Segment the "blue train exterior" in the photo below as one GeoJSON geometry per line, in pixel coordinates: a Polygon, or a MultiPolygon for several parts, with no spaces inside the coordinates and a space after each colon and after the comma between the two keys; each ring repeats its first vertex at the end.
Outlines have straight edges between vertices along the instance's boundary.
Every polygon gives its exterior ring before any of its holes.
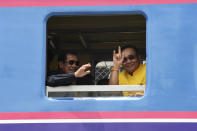
{"type": "Polygon", "coordinates": [[[153,0],[151,4],[132,4],[132,2],[125,4],[121,4],[121,0],[119,5],[112,1],[102,5],[97,2],[86,1],[87,5],[76,2],[76,6],[66,0],[63,5],[54,6],[48,5],[33,5],[26,3],[27,5],[16,1],[7,5],[3,6],[6,2],[2,0],[0,10],[0,69],[0,86],[1,90],[0,95],[0,130],[5,131],[24,131],[45,130],[49,131],[56,130],[60,131],[67,130],[78,130],[82,131],[91,130],[99,131],[101,130],[114,131],[127,130],[151,131],[162,130],[160,131],[188,130],[192,131],[197,130],[197,33],[197,16],[197,2],[194,1],[189,3],[183,2],[166,3],[162,4],[153,0]],[[65,15],[128,14],[134,14],[139,13],[144,15],[146,19],[146,56],[147,69],[146,92],[144,98],[137,100],[52,100],[47,98],[45,94],[46,55],[46,23],[49,17],[55,15],[65,15]],[[69,6],[66,6],[67,2],[69,6]]]}

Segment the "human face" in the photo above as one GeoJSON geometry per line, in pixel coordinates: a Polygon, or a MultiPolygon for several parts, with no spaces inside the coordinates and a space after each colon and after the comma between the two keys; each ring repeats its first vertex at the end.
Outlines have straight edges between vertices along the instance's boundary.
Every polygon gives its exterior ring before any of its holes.
{"type": "Polygon", "coordinates": [[[67,58],[64,63],[63,66],[63,72],[67,74],[69,73],[73,73],[76,72],[79,67],[78,63],[79,63],[77,56],[72,54],[67,54],[67,58]]]}
{"type": "Polygon", "coordinates": [[[125,70],[130,73],[132,73],[138,68],[140,64],[140,59],[138,55],[137,57],[135,50],[131,48],[125,48],[127,49],[123,50],[122,54],[124,58],[122,65],[125,70]]]}

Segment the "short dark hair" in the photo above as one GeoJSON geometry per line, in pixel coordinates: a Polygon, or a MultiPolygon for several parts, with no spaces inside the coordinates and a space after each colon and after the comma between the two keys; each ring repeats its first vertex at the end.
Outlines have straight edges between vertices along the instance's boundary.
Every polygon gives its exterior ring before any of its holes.
{"type": "Polygon", "coordinates": [[[58,56],[58,62],[62,61],[60,62],[65,62],[67,58],[67,55],[70,54],[77,56],[77,53],[73,51],[62,51],[58,56]]]}
{"type": "Polygon", "coordinates": [[[135,46],[131,45],[125,45],[127,46],[122,46],[121,49],[121,51],[123,51],[128,48],[129,48],[133,49],[136,53],[137,57],[140,53],[139,51],[135,46]]]}

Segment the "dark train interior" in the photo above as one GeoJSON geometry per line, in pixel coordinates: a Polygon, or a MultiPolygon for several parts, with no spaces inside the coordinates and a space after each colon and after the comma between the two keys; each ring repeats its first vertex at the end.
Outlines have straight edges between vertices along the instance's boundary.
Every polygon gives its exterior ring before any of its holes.
{"type": "Polygon", "coordinates": [[[112,53],[115,48],[116,50],[118,46],[128,45],[132,45],[136,46],[139,50],[142,56],[142,61],[145,61],[146,57],[146,20],[144,16],[140,14],[135,14],[131,15],[125,14],[118,15],[96,15],[76,16],[78,15],[72,16],[53,16],[48,19],[47,24],[47,72],[57,70],[57,54],[64,50],[71,50],[76,52],[80,54],[79,59],[81,64],[91,63],[92,67],[91,74],[94,78],[94,83],[97,84],[100,79],[108,78],[112,61],[112,53]],[[97,63],[102,62],[99,64],[97,63]]]}

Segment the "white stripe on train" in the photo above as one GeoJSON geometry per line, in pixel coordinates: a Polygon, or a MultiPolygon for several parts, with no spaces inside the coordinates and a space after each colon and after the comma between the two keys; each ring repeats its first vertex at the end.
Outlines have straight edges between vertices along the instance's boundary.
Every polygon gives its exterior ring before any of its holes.
{"type": "Polygon", "coordinates": [[[129,122],[146,123],[197,123],[197,119],[36,119],[32,120],[0,120],[0,124],[9,124],[26,123],[124,123],[129,122]]]}

